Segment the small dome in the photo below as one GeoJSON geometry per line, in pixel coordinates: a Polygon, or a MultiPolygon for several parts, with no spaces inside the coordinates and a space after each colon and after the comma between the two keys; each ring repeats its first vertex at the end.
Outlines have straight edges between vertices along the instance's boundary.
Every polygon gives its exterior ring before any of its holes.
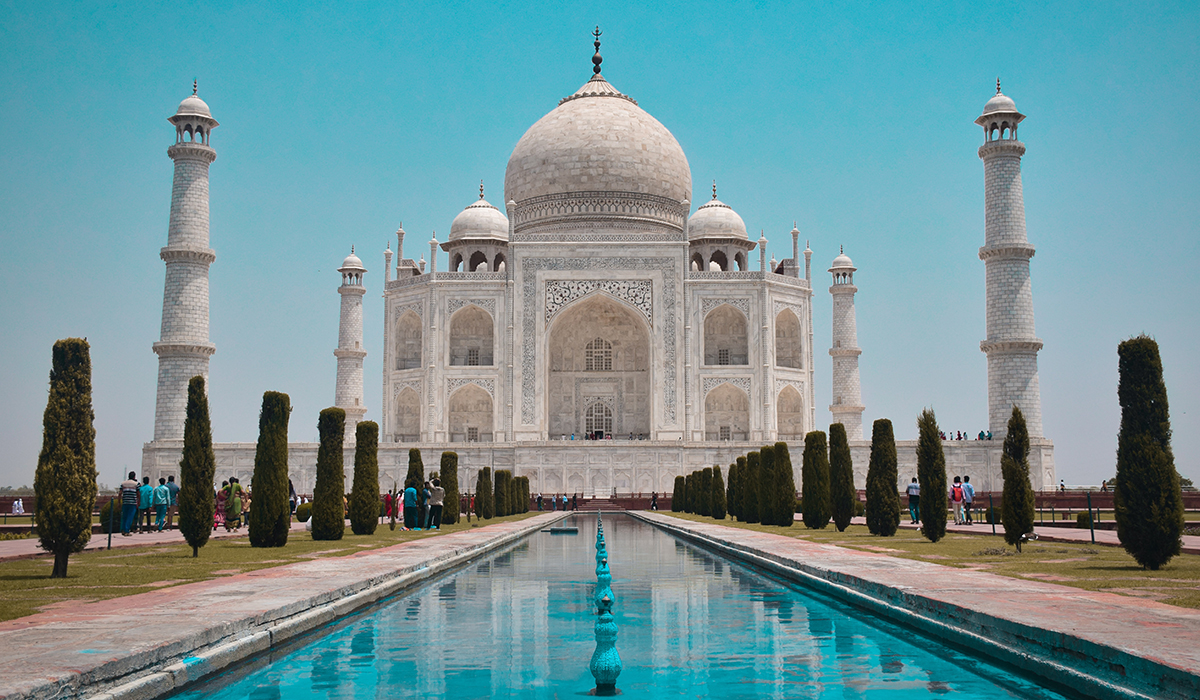
{"type": "Polygon", "coordinates": [[[854,268],[851,258],[843,253],[840,254],[834,259],[831,265],[831,270],[843,268],[854,268]]]}
{"type": "Polygon", "coordinates": [[[366,272],[365,268],[360,258],[355,255],[352,246],[352,251],[350,255],[344,259],[339,271],[359,271],[366,272]]]}
{"type": "Polygon", "coordinates": [[[728,238],[732,237],[748,240],[748,233],[743,220],[731,207],[714,198],[698,208],[688,221],[688,240],[695,240],[705,238],[728,238]]]}
{"type": "Polygon", "coordinates": [[[194,94],[187,97],[180,103],[175,116],[198,116],[213,119],[208,105],[196,95],[194,94]]]}
{"type": "Polygon", "coordinates": [[[465,239],[492,239],[504,241],[508,241],[509,219],[494,206],[481,198],[467,207],[455,217],[451,225],[449,236],[450,241],[465,239]]]}
{"type": "Polygon", "coordinates": [[[1013,100],[1007,96],[998,92],[986,104],[983,110],[984,115],[1001,112],[1010,113],[1016,113],[1017,109],[1013,100]]]}

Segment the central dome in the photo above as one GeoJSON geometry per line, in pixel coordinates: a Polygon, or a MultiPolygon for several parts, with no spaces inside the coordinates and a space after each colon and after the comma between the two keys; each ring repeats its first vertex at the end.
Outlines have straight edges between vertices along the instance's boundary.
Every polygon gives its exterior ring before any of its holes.
{"type": "Polygon", "coordinates": [[[558,226],[585,227],[582,220],[591,218],[593,228],[604,225],[600,220],[613,218],[638,219],[654,224],[664,224],[681,231],[688,210],[680,204],[691,196],[691,175],[686,156],[676,139],[664,126],[598,74],[526,131],[515,147],[506,167],[505,198],[516,204],[516,229],[553,219],[558,226]]]}

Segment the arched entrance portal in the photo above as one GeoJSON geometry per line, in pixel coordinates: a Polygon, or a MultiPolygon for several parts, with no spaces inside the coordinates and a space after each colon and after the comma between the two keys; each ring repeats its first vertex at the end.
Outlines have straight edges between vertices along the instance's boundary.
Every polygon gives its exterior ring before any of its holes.
{"type": "Polygon", "coordinates": [[[549,437],[574,436],[579,440],[591,434],[622,436],[650,435],[651,415],[650,331],[644,316],[605,294],[595,294],[576,302],[559,314],[550,328],[547,360],[547,411],[549,437]]]}

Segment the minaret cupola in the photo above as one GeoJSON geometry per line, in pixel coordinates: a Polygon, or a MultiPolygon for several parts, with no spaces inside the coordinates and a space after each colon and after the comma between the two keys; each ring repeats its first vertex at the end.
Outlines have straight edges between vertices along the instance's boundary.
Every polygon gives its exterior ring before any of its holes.
{"type": "Polygon", "coordinates": [[[353,245],[352,247],[351,254],[345,258],[341,266],[338,270],[342,275],[342,282],[343,286],[362,286],[363,275],[367,272],[360,258],[355,255],[353,245]]]}
{"type": "Polygon", "coordinates": [[[1017,132],[1018,124],[1025,119],[1025,115],[1018,112],[1015,103],[1012,99],[1001,92],[1000,79],[997,77],[996,93],[985,105],[983,112],[974,122],[984,128],[986,142],[1001,141],[1017,141],[1017,132]]]}
{"type": "Polygon", "coordinates": [[[198,82],[194,80],[193,85],[193,94],[185,98],[180,104],[175,114],[167,119],[176,127],[176,143],[191,143],[209,146],[210,131],[220,124],[213,118],[207,103],[198,97],[198,82]]]}

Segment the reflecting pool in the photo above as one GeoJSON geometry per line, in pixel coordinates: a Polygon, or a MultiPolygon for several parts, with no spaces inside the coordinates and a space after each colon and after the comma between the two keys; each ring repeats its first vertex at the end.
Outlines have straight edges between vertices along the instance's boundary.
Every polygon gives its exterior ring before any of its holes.
{"type": "MultiPolygon", "coordinates": [[[[1031,680],[896,625],[684,543],[630,516],[615,514],[604,519],[613,578],[619,650],[624,668],[616,685],[625,697],[650,698],[1024,698],[1045,699],[1066,697],[1031,680]]],[[[593,650],[596,517],[580,514],[563,523],[580,527],[577,537],[537,533],[511,549],[479,561],[266,656],[251,661],[175,696],[183,698],[385,698],[408,697],[483,698],[565,698],[582,696],[595,686],[587,666],[593,650]]]]}

